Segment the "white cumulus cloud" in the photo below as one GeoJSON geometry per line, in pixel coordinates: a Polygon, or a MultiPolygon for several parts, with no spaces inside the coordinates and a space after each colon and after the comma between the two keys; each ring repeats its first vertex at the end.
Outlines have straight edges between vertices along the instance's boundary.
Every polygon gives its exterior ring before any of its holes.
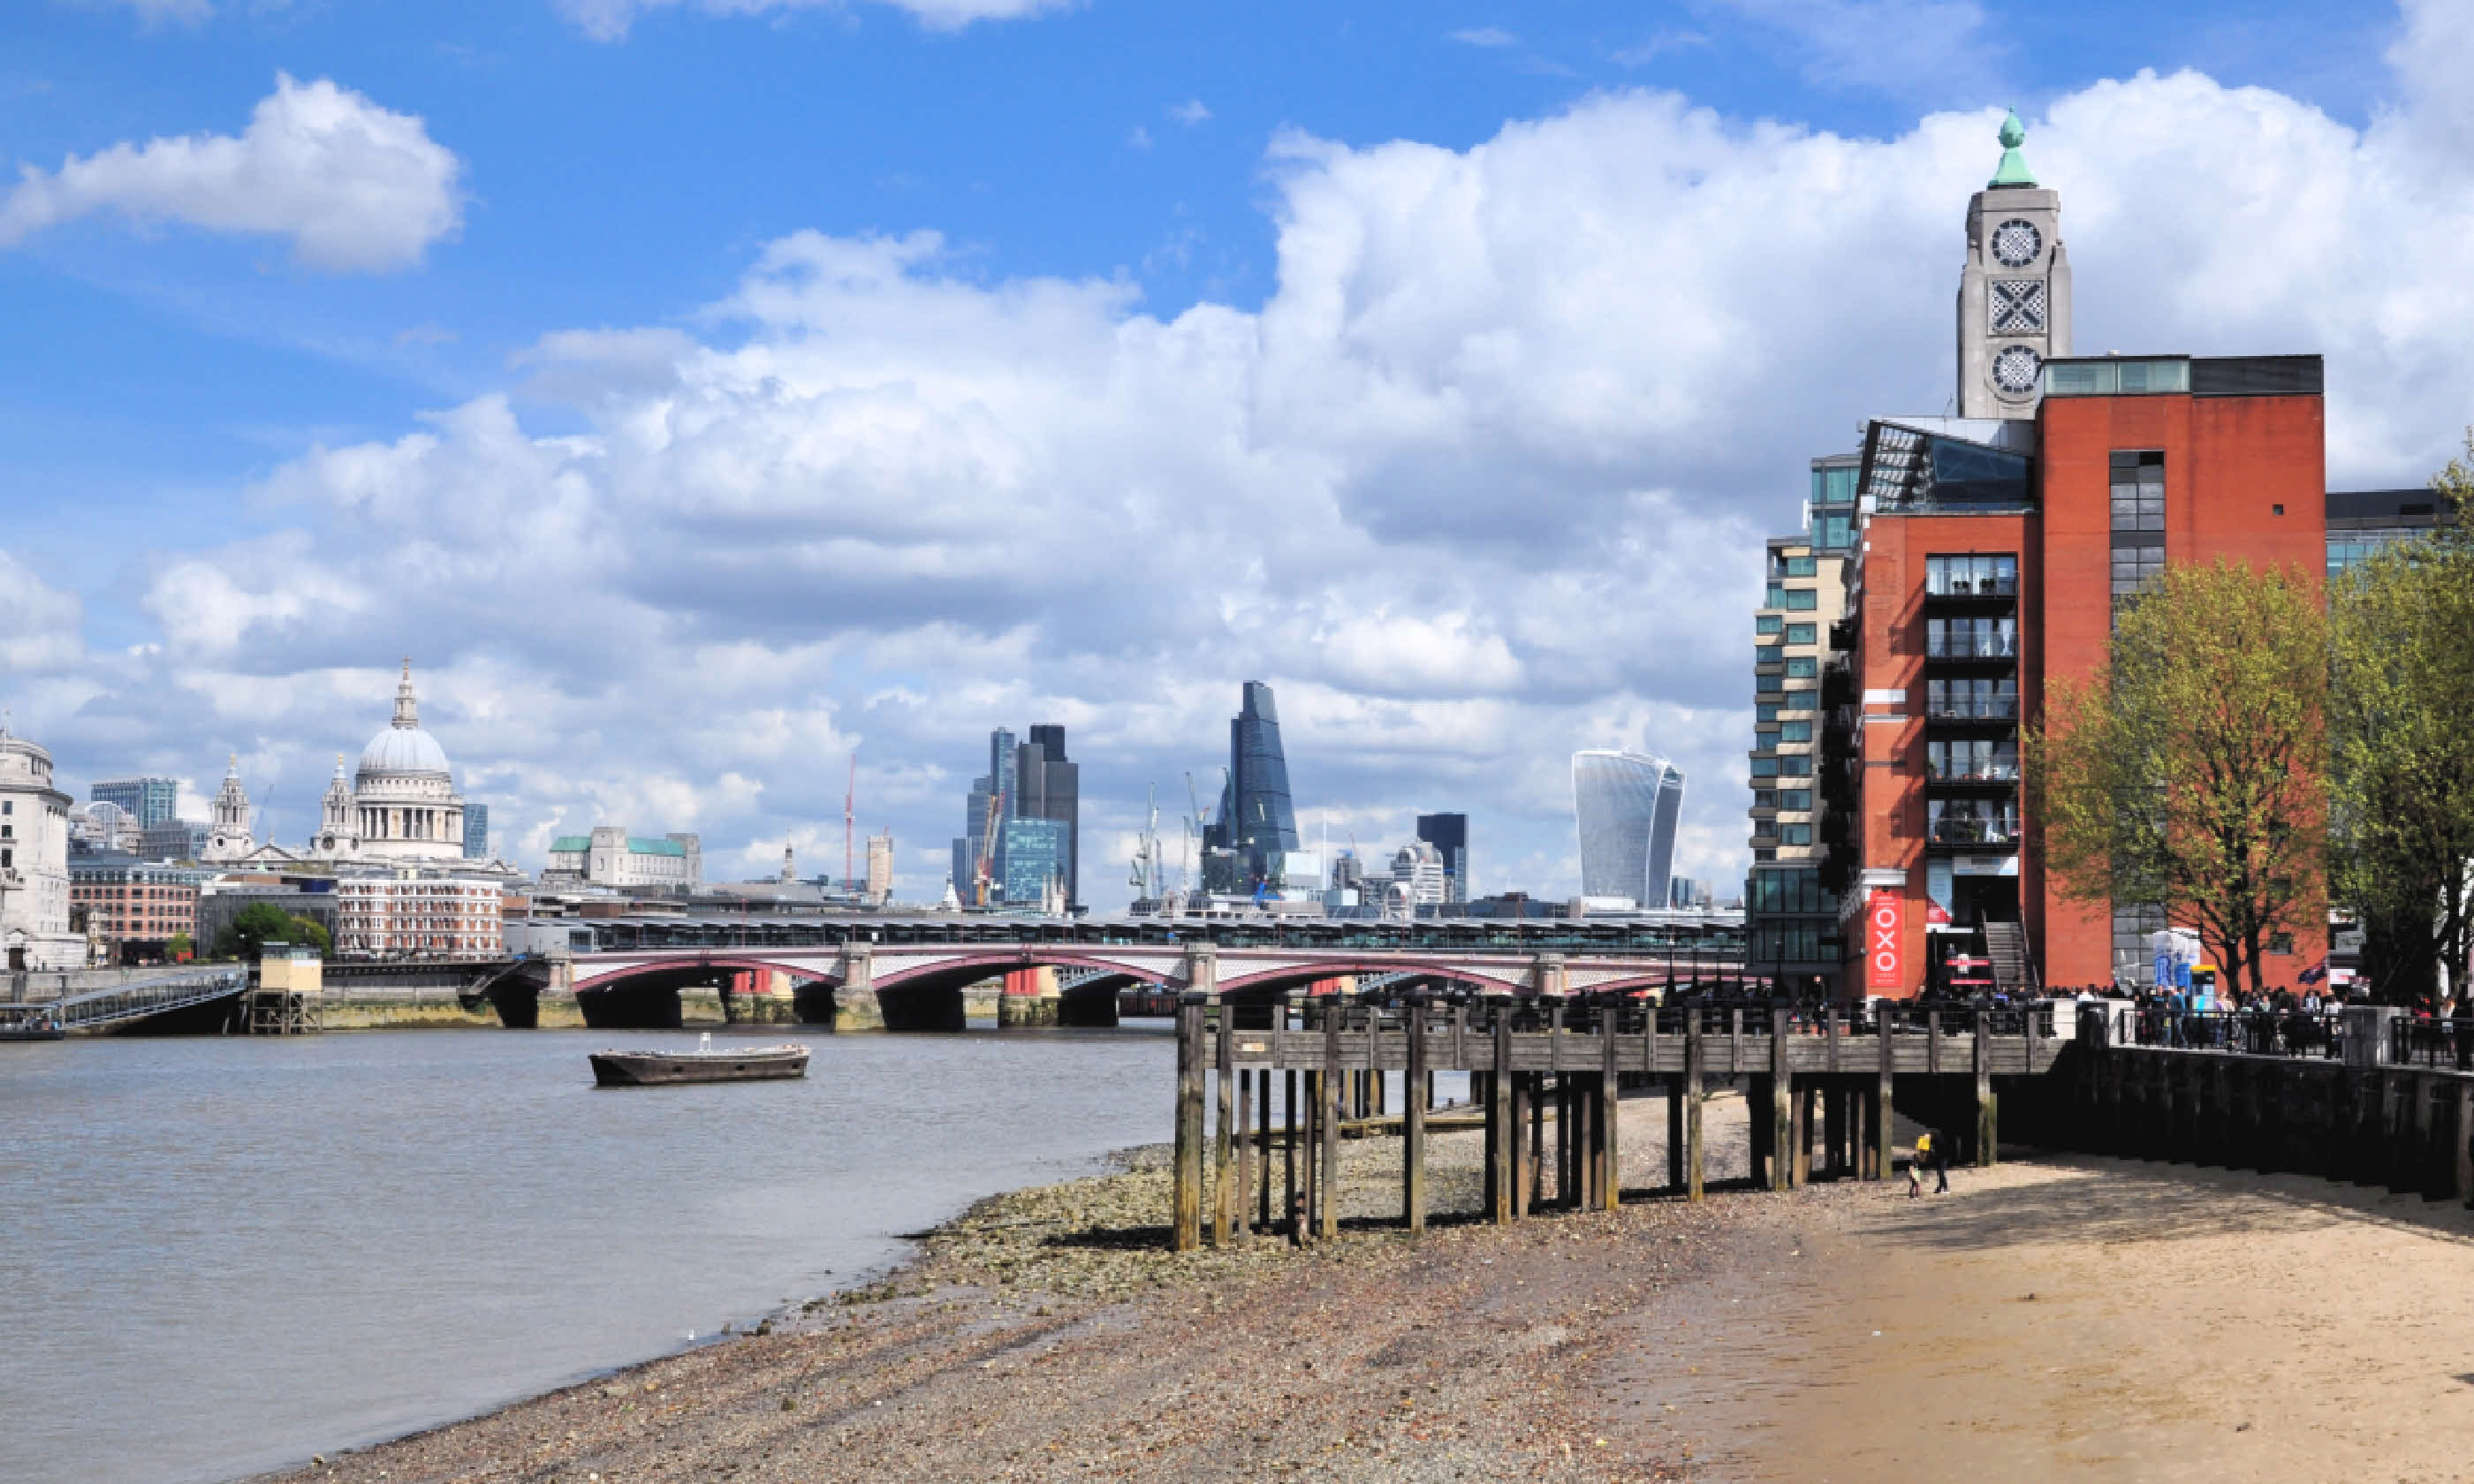
{"type": "Polygon", "coordinates": [[[417,265],[427,247],[457,230],[461,215],[458,156],[430,138],[421,118],[383,108],[361,94],[323,79],[305,84],[279,74],[275,92],[257,104],[248,128],[237,136],[206,133],[118,144],[89,156],[70,156],[56,172],[21,164],[18,182],[0,197],[0,247],[13,245],[45,228],[105,211],[139,222],[177,222],[213,231],[287,237],[303,265],[326,272],[388,272],[417,265]]]}
{"type": "MultiPolygon", "coordinates": [[[[1793,527],[1810,457],[1849,449],[1866,414],[1938,413],[1952,395],[1952,304],[1965,207],[1997,158],[1997,109],[1931,115],[1889,138],[1861,138],[1721,116],[1667,92],[1602,94],[1465,149],[1283,137],[1270,158],[1278,276],[1262,304],[1152,313],[1124,277],[985,277],[933,231],[868,238],[796,232],[762,248],[732,294],[682,323],[546,336],[506,389],[414,419],[386,438],[303,452],[249,491],[289,533],[151,561],[145,579],[161,641],[127,660],[43,650],[87,684],[75,705],[17,714],[65,759],[209,778],[227,750],[323,778],[328,754],[384,725],[395,657],[414,653],[426,719],[511,844],[597,821],[702,831],[711,857],[761,864],[835,840],[847,755],[860,756],[860,826],[894,829],[903,895],[932,899],[990,727],[1059,722],[1082,769],[1085,896],[1122,902],[1125,866],[1099,853],[1137,826],[1155,784],[1173,841],[1188,775],[1210,801],[1241,680],[1276,685],[1301,826],[1389,847],[1421,809],[1469,811],[1481,890],[1575,888],[1567,756],[1576,747],[1650,746],[1688,775],[1683,872],[1728,885],[1743,868],[1752,624],[1763,534],[1793,527]]],[[[2029,125],[2028,162],[2062,197],[2082,349],[2326,353],[2331,483],[2417,483],[2474,421],[2474,347],[2457,245],[2474,235],[2474,155],[2431,146],[2457,108],[2448,69],[2404,67],[2394,110],[2357,130],[2294,98],[2190,74],[2112,81],[2057,98],[2029,125]]],[[[2463,22],[2417,6],[2408,57],[2459,55],[2463,22]]]]}

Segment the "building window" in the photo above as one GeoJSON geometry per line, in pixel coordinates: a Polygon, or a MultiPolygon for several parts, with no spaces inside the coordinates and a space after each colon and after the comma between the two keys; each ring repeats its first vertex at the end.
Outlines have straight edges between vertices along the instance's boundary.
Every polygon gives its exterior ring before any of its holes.
{"type": "Polygon", "coordinates": [[[1789,823],[1780,826],[1780,839],[1783,846],[1810,846],[1812,826],[1807,823],[1789,823]]]}
{"type": "Polygon", "coordinates": [[[1780,759],[1776,757],[1753,757],[1751,761],[1751,776],[1755,778],[1775,778],[1779,772],[1780,759]]]}
{"type": "Polygon", "coordinates": [[[2110,456],[2111,530],[2116,533],[2160,533],[2165,531],[2165,456],[2161,450],[2113,451],[2110,456]]]}
{"type": "Polygon", "coordinates": [[[1774,702],[1758,702],[1757,706],[1757,722],[1769,722],[1779,719],[1780,706],[1774,702]]]}
{"type": "Polygon", "coordinates": [[[1808,688],[1785,690],[1779,700],[1780,708],[1786,712],[1810,712],[1816,709],[1814,703],[1816,692],[1808,688]]]}
{"type": "Polygon", "coordinates": [[[1776,759],[1778,775],[1789,777],[1808,777],[1811,772],[1811,757],[1807,754],[1786,754],[1776,759]]]}
{"type": "Polygon", "coordinates": [[[2113,909],[2111,932],[2116,980],[2150,985],[2155,982],[2153,956],[2149,945],[2149,934],[2166,929],[2167,918],[2162,906],[2117,903],[2113,909]]]}
{"type": "Polygon", "coordinates": [[[1785,629],[1784,642],[1789,645],[1809,645],[1817,642],[1817,624],[1807,622],[1790,625],[1785,629]]]}
{"type": "Polygon", "coordinates": [[[1785,661],[1785,677],[1791,679],[1817,679],[1817,656],[1788,657],[1785,661]]]}
{"type": "Polygon", "coordinates": [[[1784,619],[1776,613],[1757,615],[1757,634],[1762,636],[1782,634],[1784,619]]]}
{"type": "Polygon", "coordinates": [[[1779,740],[1783,742],[1811,742],[1813,723],[1809,720],[1797,720],[1780,723],[1779,740]]]}
{"type": "Polygon", "coordinates": [[[2134,595],[2153,586],[2165,566],[2165,551],[2163,545],[2123,546],[2116,545],[2111,552],[2111,592],[2117,598],[2134,595]]]}
{"type": "Polygon", "coordinates": [[[1817,607],[1817,590],[1810,588],[1789,588],[1784,591],[1785,601],[1783,606],[1790,611],[1815,610],[1817,607]]]}
{"type": "Polygon", "coordinates": [[[1809,789],[1799,788],[1780,791],[1777,796],[1779,809],[1791,811],[1809,811],[1811,807],[1811,793],[1809,789]]]}
{"type": "Polygon", "coordinates": [[[1811,577],[1817,575],[1816,559],[1810,555],[1784,556],[1775,551],[1771,554],[1770,574],[1774,577],[1811,577]]]}
{"type": "Polygon", "coordinates": [[[1758,808],[1774,807],[1778,797],[1774,791],[1765,789],[1756,789],[1754,793],[1753,807],[1758,808]]]}
{"type": "Polygon", "coordinates": [[[1929,618],[1927,624],[1928,658],[2002,658],[2016,656],[2016,621],[2010,617],[1929,618]]]}
{"type": "Polygon", "coordinates": [[[1757,695],[1767,695],[1780,693],[1784,691],[1783,678],[1777,674],[1756,674],[1755,682],[1757,695]]]}
{"type": "Polygon", "coordinates": [[[1930,555],[1927,561],[1927,594],[1937,596],[2015,596],[2017,587],[2017,556],[2008,554],[1930,555]]]}

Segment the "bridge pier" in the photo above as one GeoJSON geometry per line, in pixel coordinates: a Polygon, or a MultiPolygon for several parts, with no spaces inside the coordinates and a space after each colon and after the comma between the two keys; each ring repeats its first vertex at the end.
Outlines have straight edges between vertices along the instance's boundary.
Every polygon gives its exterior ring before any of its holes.
{"type": "Polygon", "coordinates": [[[832,1030],[838,1035],[885,1029],[885,1014],[873,983],[872,946],[860,941],[844,944],[839,953],[837,982],[834,993],[832,1030]]]}
{"type": "Polygon", "coordinates": [[[1003,977],[1003,988],[998,998],[998,1024],[1000,1028],[1053,1027],[1060,1024],[1062,1000],[1055,969],[1043,966],[1007,970],[1003,977]]]}

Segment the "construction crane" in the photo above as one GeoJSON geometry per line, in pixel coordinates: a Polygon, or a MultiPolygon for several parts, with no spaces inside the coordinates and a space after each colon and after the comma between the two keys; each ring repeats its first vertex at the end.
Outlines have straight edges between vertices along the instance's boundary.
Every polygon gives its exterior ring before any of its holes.
{"type": "Polygon", "coordinates": [[[1003,791],[991,786],[983,818],[980,848],[973,868],[972,905],[985,908],[989,903],[992,866],[1004,800],[1003,791]]]}

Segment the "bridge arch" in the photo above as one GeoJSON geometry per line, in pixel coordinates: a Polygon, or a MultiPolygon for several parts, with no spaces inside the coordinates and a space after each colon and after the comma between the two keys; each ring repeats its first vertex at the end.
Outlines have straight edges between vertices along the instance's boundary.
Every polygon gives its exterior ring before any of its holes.
{"type": "Polygon", "coordinates": [[[1133,984],[1160,987],[1172,982],[1162,971],[1111,959],[1103,953],[1024,945],[959,955],[911,967],[888,968],[872,974],[872,984],[887,1029],[963,1029],[965,1022],[963,990],[994,976],[1027,969],[1086,969],[1091,976],[1072,986],[1061,986],[1055,1023],[1067,1025],[1116,1025],[1119,990],[1133,984]]]}
{"type": "Polygon", "coordinates": [[[728,993],[720,976],[740,972],[780,972],[793,979],[794,1017],[801,1022],[829,1023],[835,1018],[835,996],[840,989],[838,977],[815,965],[748,954],[718,953],[687,959],[639,963],[580,977],[571,988],[586,1025],[595,1028],[678,1028],[683,1018],[680,991],[709,987],[728,993]]]}

